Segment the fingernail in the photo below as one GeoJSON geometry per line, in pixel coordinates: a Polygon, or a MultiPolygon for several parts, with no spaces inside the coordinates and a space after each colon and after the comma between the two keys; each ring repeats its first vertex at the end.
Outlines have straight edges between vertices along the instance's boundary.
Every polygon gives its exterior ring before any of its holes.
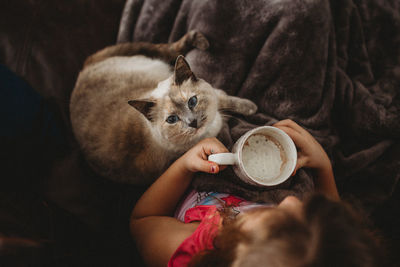
{"type": "Polygon", "coordinates": [[[215,166],[211,166],[211,171],[213,174],[216,170],[216,167],[215,166]]]}

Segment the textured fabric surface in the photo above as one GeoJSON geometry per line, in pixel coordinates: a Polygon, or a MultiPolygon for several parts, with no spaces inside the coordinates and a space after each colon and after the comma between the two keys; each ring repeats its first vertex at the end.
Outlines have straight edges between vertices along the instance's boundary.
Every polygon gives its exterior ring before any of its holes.
{"type": "Polygon", "coordinates": [[[115,43],[120,19],[125,0],[15,0],[0,2],[0,93],[1,97],[0,120],[0,157],[1,161],[0,194],[0,266],[142,266],[129,232],[129,215],[136,199],[142,193],[141,189],[112,184],[93,174],[85,164],[71,131],[69,123],[69,98],[78,74],[86,57],[104,47],[115,43]]]}
{"type": "MultiPolygon", "coordinates": [[[[190,30],[199,30],[211,41],[209,51],[194,50],[188,53],[187,59],[196,75],[231,94],[252,99],[259,107],[258,113],[247,118],[232,117],[225,126],[219,137],[229,147],[243,132],[260,125],[270,125],[281,119],[290,118],[311,132],[323,146],[331,157],[340,192],[355,195],[370,209],[390,196],[396,185],[400,174],[400,148],[398,142],[400,135],[399,100],[398,94],[400,82],[400,5],[398,1],[381,0],[377,1],[361,0],[256,0],[250,1],[236,0],[232,1],[152,0],[127,0],[119,31],[118,42],[141,41],[156,42],[173,42],[190,30]]],[[[214,190],[233,193],[251,200],[278,201],[288,194],[302,196],[313,189],[312,174],[307,171],[300,171],[287,183],[271,190],[254,188],[241,183],[229,168],[216,177],[209,175],[198,175],[193,184],[199,190],[214,190]]]]}
{"type": "MultiPolygon", "coordinates": [[[[53,162],[40,166],[46,171],[37,177],[43,182],[41,189],[47,199],[76,216],[96,229],[107,229],[109,225],[109,211],[117,211],[116,207],[110,207],[110,203],[117,203],[121,197],[121,191],[118,186],[114,192],[114,188],[88,171],[84,164],[78,146],[73,136],[69,120],[69,98],[79,72],[86,57],[105,46],[115,43],[118,31],[119,22],[124,4],[124,0],[83,1],[75,0],[50,1],[46,0],[16,1],[3,1],[0,5],[0,62],[21,78],[25,80],[40,97],[52,106],[60,115],[56,120],[62,130],[62,134],[67,143],[61,152],[62,157],[52,156],[53,162]]],[[[14,112],[20,117],[14,116],[13,120],[15,124],[23,122],[21,117],[25,116],[26,121],[29,117],[25,114],[35,114],[36,106],[25,106],[25,110],[18,110],[19,106],[11,105],[2,107],[3,119],[9,112],[14,112]]],[[[9,103],[15,98],[22,102],[31,103],[30,94],[21,94],[17,96],[17,89],[10,83],[9,94],[12,98],[3,100],[9,103]]],[[[44,151],[27,146],[25,152],[41,157],[44,151]]],[[[9,123],[2,126],[12,132],[17,132],[23,129],[9,123]]],[[[47,127],[44,122],[35,127],[47,127]]]]}

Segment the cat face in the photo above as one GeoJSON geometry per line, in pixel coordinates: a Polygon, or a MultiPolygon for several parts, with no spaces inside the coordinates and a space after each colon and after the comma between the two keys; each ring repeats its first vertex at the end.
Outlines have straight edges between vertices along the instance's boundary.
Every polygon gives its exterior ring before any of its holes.
{"type": "Polygon", "coordinates": [[[219,131],[221,126],[218,121],[219,117],[218,110],[218,101],[213,87],[203,80],[195,77],[183,57],[178,57],[173,76],[164,81],[160,82],[158,86],[152,93],[149,101],[142,101],[141,107],[138,107],[140,101],[130,101],[130,104],[142,112],[151,123],[163,142],[180,149],[188,149],[200,140],[206,137],[215,136],[219,131]]]}
{"type": "Polygon", "coordinates": [[[209,84],[201,80],[195,81],[187,80],[179,86],[171,85],[170,91],[167,97],[163,98],[153,111],[154,111],[155,122],[161,134],[165,139],[174,144],[188,144],[193,145],[194,142],[197,142],[212,130],[214,120],[218,111],[218,103],[212,88],[209,84]]]}

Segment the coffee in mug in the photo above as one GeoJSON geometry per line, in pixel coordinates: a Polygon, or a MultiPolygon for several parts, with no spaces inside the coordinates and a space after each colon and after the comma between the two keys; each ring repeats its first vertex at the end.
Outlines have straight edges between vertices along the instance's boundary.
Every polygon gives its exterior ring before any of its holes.
{"type": "Polygon", "coordinates": [[[243,147],[242,153],[242,157],[243,163],[244,168],[249,175],[260,182],[265,181],[272,180],[279,176],[283,168],[286,163],[286,157],[282,145],[273,138],[269,136],[262,134],[254,134],[247,139],[243,147]]]}
{"type": "Polygon", "coordinates": [[[262,126],[251,130],[246,133],[238,139],[232,149],[232,153],[222,153],[210,155],[207,160],[215,162],[220,165],[232,165],[235,172],[240,179],[247,183],[259,186],[273,186],[282,183],[290,177],[296,165],[297,159],[297,150],[291,138],[283,131],[275,127],[269,126],[262,126]]]}

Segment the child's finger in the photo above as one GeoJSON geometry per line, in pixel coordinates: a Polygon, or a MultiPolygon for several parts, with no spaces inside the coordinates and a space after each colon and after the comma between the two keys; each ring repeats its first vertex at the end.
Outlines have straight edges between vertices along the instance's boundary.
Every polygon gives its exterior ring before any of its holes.
{"type": "Polygon", "coordinates": [[[306,130],[299,125],[295,122],[294,121],[289,119],[284,119],[286,120],[282,120],[274,124],[273,126],[277,127],[278,126],[285,126],[293,129],[301,134],[303,134],[306,130]]]}
{"type": "Polygon", "coordinates": [[[209,173],[218,173],[220,169],[220,167],[216,163],[208,161],[202,161],[198,164],[197,169],[198,167],[198,171],[209,173]]]}
{"type": "Polygon", "coordinates": [[[205,140],[205,145],[204,143],[203,149],[206,155],[208,156],[212,154],[223,153],[228,152],[228,150],[218,139],[214,138],[210,138],[205,140]]]}
{"type": "Polygon", "coordinates": [[[282,130],[289,135],[290,138],[293,139],[293,140],[297,147],[301,148],[307,146],[307,142],[303,136],[297,131],[289,127],[282,125],[276,125],[278,126],[273,126],[282,130]]]}
{"type": "Polygon", "coordinates": [[[306,166],[307,160],[308,159],[304,156],[300,156],[297,160],[295,168],[292,174],[292,176],[296,174],[298,170],[299,169],[305,166],[306,166]]]}

